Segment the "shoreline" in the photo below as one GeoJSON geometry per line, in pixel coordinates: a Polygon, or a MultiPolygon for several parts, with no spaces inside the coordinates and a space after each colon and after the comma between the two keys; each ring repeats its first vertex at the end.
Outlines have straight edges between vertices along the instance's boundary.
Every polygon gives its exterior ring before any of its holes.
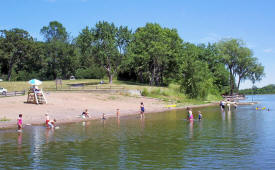
{"type": "MultiPolygon", "coordinates": [[[[172,110],[183,110],[187,108],[187,107],[194,108],[199,108],[213,106],[217,105],[216,101],[215,103],[202,104],[196,105],[184,106],[169,108],[161,108],[163,109],[147,112],[144,113],[146,114],[158,113],[172,110]]],[[[61,120],[63,121],[58,120],[57,125],[64,125],[73,123],[86,122],[88,121],[99,120],[103,118],[101,116],[99,117],[81,118],[80,116],[78,117],[76,116],[74,120],[61,120]]],[[[12,129],[16,129],[17,125],[16,123],[7,123],[5,122],[6,125],[2,125],[0,122],[0,130],[12,129]]],[[[25,125],[23,121],[23,128],[26,126],[44,126],[45,124],[46,123],[36,122],[26,124],[25,125]]],[[[131,112],[133,113],[126,113],[118,117],[124,117],[135,115],[140,115],[139,111],[135,113],[131,112]]],[[[117,118],[117,116],[114,114],[107,116],[107,119],[112,118],[117,118]]]]}
{"type": "MultiPolygon", "coordinates": [[[[145,103],[146,114],[169,111],[170,110],[177,110],[186,109],[187,106],[181,106],[177,107],[167,108],[167,103],[159,100],[145,97],[124,96],[117,94],[100,94],[102,95],[91,93],[56,93],[52,92],[46,95],[46,97],[48,100],[48,104],[41,105],[29,104],[24,103],[27,97],[28,96],[19,96],[7,98],[0,98],[0,102],[4,104],[0,112],[0,119],[6,118],[10,121],[0,121],[0,130],[11,129],[15,129],[17,126],[16,121],[19,113],[23,113],[23,126],[43,126],[45,123],[45,113],[49,113],[51,119],[57,119],[57,125],[58,125],[88,121],[97,120],[102,118],[102,113],[105,113],[107,118],[116,118],[116,109],[119,108],[120,110],[120,117],[128,116],[133,115],[139,115],[139,105],[141,101],[145,103]],[[80,118],[82,111],[87,108],[90,113],[91,118],[80,118]]],[[[217,101],[212,103],[203,104],[195,105],[189,105],[187,107],[196,108],[205,107],[218,105],[217,101]]]]}

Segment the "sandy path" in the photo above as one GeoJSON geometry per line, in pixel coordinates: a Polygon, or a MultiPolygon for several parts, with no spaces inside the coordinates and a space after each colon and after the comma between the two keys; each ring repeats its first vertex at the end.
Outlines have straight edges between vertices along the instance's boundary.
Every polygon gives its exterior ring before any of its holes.
{"type": "Polygon", "coordinates": [[[10,119],[10,121],[0,121],[0,128],[12,127],[16,126],[16,120],[19,113],[23,113],[23,124],[44,124],[45,120],[45,113],[49,113],[50,119],[56,118],[58,122],[56,123],[67,123],[72,122],[83,121],[83,119],[78,117],[82,112],[86,108],[87,108],[92,118],[90,119],[96,119],[101,118],[103,112],[109,117],[113,117],[116,116],[116,109],[119,108],[120,110],[120,115],[138,114],[140,109],[139,105],[141,101],[144,102],[146,112],[156,112],[168,110],[165,107],[165,103],[156,99],[147,98],[141,97],[134,97],[126,96],[115,94],[105,94],[83,93],[56,93],[52,92],[46,95],[47,101],[48,99],[48,104],[38,105],[33,104],[29,104],[23,103],[27,100],[27,96],[6,97],[0,98],[0,119],[4,118],[10,119]]]}

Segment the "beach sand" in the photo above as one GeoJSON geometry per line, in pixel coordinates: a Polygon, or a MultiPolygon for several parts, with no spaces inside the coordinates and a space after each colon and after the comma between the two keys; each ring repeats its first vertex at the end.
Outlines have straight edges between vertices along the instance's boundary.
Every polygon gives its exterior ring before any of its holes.
{"type": "MultiPolygon", "coordinates": [[[[144,97],[128,96],[116,94],[99,94],[95,93],[73,92],[50,92],[45,95],[48,102],[47,104],[42,104],[38,105],[25,103],[27,99],[27,95],[23,96],[8,97],[4,97],[0,98],[0,120],[4,118],[10,121],[0,121],[0,128],[13,128],[17,126],[16,123],[19,113],[23,114],[23,125],[29,124],[32,125],[41,125],[45,124],[45,114],[48,113],[51,119],[56,119],[58,124],[68,123],[75,122],[79,122],[85,120],[101,119],[103,113],[105,113],[106,117],[116,117],[116,111],[118,107],[120,110],[120,116],[132,115],[140,113],[140,102],[143,102],[145,106],[145,114],[149,113],[158,112],[162,112],[171,109],[183,109],[187,107],[179,107],[167,108],[167,103],[164,102],[158,99],[144,97]],[[89,113],[90,118],[84,119],[80,117],[81,113],[87,108],[89,113]]],[[[206,104],[191,106],[188,107],[204,107],[212,105],[216,105],[218,103],[210,103],[206,104]]]]}
{"type": "Polygon", "coordinates": [[[45,123],[45,113],[49,113],[50,119],[56,119],[58,124],[61,123],[66,123],[82,121],[84,119],[79,117],[84,110],[84,109],[88,109],[89,114],[91,118],[86,119],[98,119],[102,117],[102,113],[105,113],[107,117],[115,117],[117,108],[121,109],[120,110],[120,116],[135,114],[139,114],[140,108],[140,102],[144,102],[146,112],[159,112],[167,110],[165,107],[165,103],[157,99],[148,98],[144,97],[140,97],[128,96],[116,94],[102,94],[74,92],[67,93],[65,92],[51,92],[46,95],[48,103],[46,104],[39,104],[41,105],[23,103],[27,101],[27,95],[23,96],[9,97],[4,97],[0,98],[0,119],[6,118],[10,121],[0,121],[0,128],[16,127],[16,121],[19,113],[23,113],[23,124],[40,125],[45,123]]]}

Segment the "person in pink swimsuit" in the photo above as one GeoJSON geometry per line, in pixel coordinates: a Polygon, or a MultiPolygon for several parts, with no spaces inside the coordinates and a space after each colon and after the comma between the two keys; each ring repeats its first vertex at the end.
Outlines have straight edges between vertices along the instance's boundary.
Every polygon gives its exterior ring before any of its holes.
{"type": "Polygon", "coordinates": [[[18,130],[22,130],[22,114],[19,114],[19,116],[17,120],[18,130]]]}
{"type": "Polygon", "coordinates": [[[193,120],[193,118],[192,109],[188,107],[187,108],[188,112],[188,116],[187,119],[189,120],[193,120]]]}

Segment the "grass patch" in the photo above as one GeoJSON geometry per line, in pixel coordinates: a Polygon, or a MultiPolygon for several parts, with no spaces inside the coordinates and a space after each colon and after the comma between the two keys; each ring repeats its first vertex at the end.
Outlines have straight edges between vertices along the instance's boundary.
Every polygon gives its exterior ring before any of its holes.
{"type": "MultiPolygon", "coordinates": [[[[30,83],[29,85],[28,81],[2,81],[4,82],[0,82],[0,87],[3,87],[7,89],[9,91],[7,92],[15,91],[19,91],[28,90],[30,87],[30,83]]],[[[100,79],[80,79],[78,80],[62,80],[62,84],[62,89],[66,90],[71,88],[70,84],[79,84],[83,83],[88,84],[96,84],[100,82],[100,79]]],[[[41,81],[43,82],[42,85],[39,86],[39,88],[46,89],[55,90],[56,88],[56,84],[54,80],[50,80],[48,81],[41,81]]],[[[94,85],[88,85],[83,88],[88,88],[91,86],[93,86],[90,88],[95,88],[95,85],[94,85]]],[[[61,87],[61,85],[58,85],[58,89],[60,89],[61,87]]],[[[101,86],[107,86],[107,84],[105,84],[101,86]]],[[[79,87],[80,89],[83,87],[79,87]]],[[[109,84],[108,86],[110,86],[109,84]]]]}
{"type": "Polygon", "coordinates": [[[0,118],[0,121],[4,122],[5,121],[9,121],[11,120],[5,117],[2,118],[0,118]]]}
{"type": "Polygon", "coordinates": [[[209,103],[211,102],[220,100],[221,97],[214,95],[208,95],[207,99],[206,100],[200,99],[190,99],[184,94],[180,92],[180,86],[176,84],[171,84],[167,87],[148,87],[144,88],[143,86],[142,95],[145,96],[154,98],[158,98],[167,103],[170,103],[177,104],[177,106],[196,105],[209,103]]]}
{"type": "Polygon", "coordinates": [[[109,96],[108,99],[113,100],[115,100],[119,98],[116,96],[109,96]]]}

